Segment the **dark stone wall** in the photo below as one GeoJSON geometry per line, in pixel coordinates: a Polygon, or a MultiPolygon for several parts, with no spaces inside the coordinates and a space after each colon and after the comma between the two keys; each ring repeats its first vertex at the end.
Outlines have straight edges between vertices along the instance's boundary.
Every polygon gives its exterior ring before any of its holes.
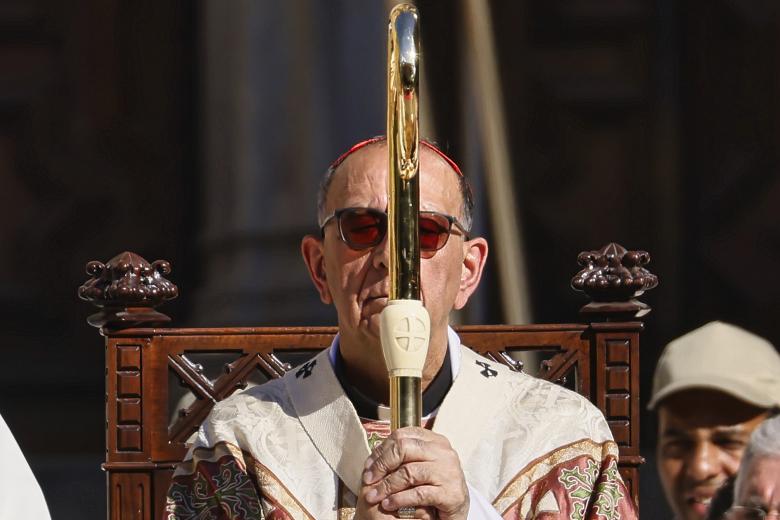
{"type": "MultiPolygon", "coordinates": [[[[84,265],[90,259],[106,260],[123,249],[168,259],[176,266],[176,281],[189,293],[198,265],[196,248],[198,167],[195,156],[197,46],[194,3],[90,1],[75,4],[49,1],[32,2],[4,1],[0,10],[0,203],[3,217],[0,221],[0,320],[3,332],[3,369],[0,375],[0,410],[40,479],[54,518],[105,518],[105,478],[99,466],[104,451],[104,349],[96,331],[84,322],[89,308],[75,298],[75,289],[85,280],[84,265]]],[[[184,298],[169,309],[176,316],[186,316],[190,302],[184,298]]]]}

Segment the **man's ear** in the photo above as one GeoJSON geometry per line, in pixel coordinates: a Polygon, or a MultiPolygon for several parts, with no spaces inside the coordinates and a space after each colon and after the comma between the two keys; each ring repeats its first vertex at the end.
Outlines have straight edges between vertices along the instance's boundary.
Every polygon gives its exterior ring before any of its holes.
{"type": "Polygon", "coordinates": [[[464,243],[465,254],[462,264],[462,269],[459,289],[454,306],[455,309],[460,309],[464,307],[470,297],[477,288],[488,256],[488,246],[487,242],[484,238],[478,237],[464,243]]]}
{"type": "Polygon", "coordinates": [[[307,235],[302,239],[301,246],[301,252],[309,273],[311,279],[320,296],[322,302],[326,304],[332,304],[333,302],[327,281],[326,276],[324,253],[323,249],[324,245],[322,241],[313,235],[307,235]]]}

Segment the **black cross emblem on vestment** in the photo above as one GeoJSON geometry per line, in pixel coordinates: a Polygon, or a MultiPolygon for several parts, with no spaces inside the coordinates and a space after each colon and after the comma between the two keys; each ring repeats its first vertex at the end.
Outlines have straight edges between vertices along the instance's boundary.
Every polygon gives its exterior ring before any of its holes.
{"type": "Polygon", "coordinates": [[[313,367],[316,365],[316,359],[311,361],[310,361],[303,365],[295,374],[296,378],[303,376],[304,379],[311,375],[313,367]]]}
{"type": "Polygon", "coordinates": [[[494,377],[498,376],[498,371],[494,370],[490,366],[487,362],[476,361],[476,364],[483,367],[483,370],[479,373],[487,378],[494,377]]]}

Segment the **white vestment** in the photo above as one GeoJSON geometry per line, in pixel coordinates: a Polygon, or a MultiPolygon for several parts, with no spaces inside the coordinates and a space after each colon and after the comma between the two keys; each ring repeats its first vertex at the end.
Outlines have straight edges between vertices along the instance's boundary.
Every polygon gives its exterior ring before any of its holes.
{"type": "Polygon", "coordinates": [[[43,494],[25,458],[2,416],[0,416],[0,458],[3,462],[4,469],[0,474],[0,520],[11,519],[25,519],[48,520],[50,516],[43,494]]]}
{"type": "MultiPolygon", "coordinates": [[[[284,377],[250,389],[218,403],[200,429],[192,449],[176,471],[168,496],[168,518],[213,518],[206,513],[213,510],[215,518],[333,519],[352,518],[365,462],[370,453],[366,420],[361,420],[336,377],[327,350],[300,367],[289,371],[284,377]]],[[[546,518],[630,520],[636,518],[635,509],[617,469],[618,448],[601,413],[585,398],[560,386],[519,373],[460,346],[459,369],[434,418],[432,430],[447,437],[458,455],[469,487],[487,499],[499,516],[508,519],[546,518]]]]}

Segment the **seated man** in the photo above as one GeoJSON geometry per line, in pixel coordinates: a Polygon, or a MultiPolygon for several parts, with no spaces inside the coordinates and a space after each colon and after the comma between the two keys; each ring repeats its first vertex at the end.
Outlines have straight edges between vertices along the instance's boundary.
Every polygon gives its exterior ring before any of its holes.
{"type": "Polygon", "coordinates": [[[752,434],[747,448],[742,459],[736,480],[734,492],[734,504],[724,517],[730,520],[761,520],[768,519],[775,520],[780,518],[780,416],[776,416],[763,422],[752,434]]]}
{"type": "Polygon", "coordinates": [[[339,333],[330,348],[283,377],[219,402],[199,431],[195,444],[176,472],[168,497],[169,518],[438,518],[443,519],[636,518],[634,506],[617,470],[618,449],[602,414],[584,398],[557,385],[512,371],[467,349],[447,323],[451,310],[463,308],[479,283],[489,247],[483,238],[468,236],[473,206],[469,185],[454,162],[428,142],[420,148],[421,295],[431,321],[430,346],[422,377],[424,428],[405,428],[389,433],[388,376],[381,349],[378,317],[388,297],[387,196],[387,149],[385,139],[377,138],[356,145],[330,167],[322,184],[319,200],[320,233],[303,238],[302,255],[321,300],[337,309],[339,333]]]}
{"type": "Polygon", "coordinates": [[[657,459],[660,478],[669,504],[678,520],[701,520],[707,517],[708,509],[713,496],[729,477],[736,474],[742,455],[751,433],[772,411],[780,406],[780,356],[769,342],[740,328],[720,322],[712,322],[671,342],[664,350],[655,372],[652,398],[648,408],[658,412],[658,442],[657,459]]]}

